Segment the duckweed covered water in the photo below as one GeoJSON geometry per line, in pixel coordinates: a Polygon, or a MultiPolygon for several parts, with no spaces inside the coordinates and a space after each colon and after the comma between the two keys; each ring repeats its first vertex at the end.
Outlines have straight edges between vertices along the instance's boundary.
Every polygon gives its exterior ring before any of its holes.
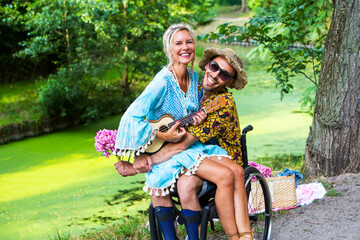
{"type": "Polygon", "coordinates": [[[0,146],[0,225],[1,239],[46,239],[53,238],[57,231],[61,234],[74,234],[100,228],[106,223],[116,220],[124,215],[135,214],[142,209],[146,209],[149,203],[148,198],[142,190],[144,175],[125,178],[121,177],[114,168],[115,157],[107,159],[95,151],[93,139],[96,131],[102,128],[112,129],[117,127],[120,116],[115,116],[104,121],[85,127],[70,128],[66,130],[0,146]]]}

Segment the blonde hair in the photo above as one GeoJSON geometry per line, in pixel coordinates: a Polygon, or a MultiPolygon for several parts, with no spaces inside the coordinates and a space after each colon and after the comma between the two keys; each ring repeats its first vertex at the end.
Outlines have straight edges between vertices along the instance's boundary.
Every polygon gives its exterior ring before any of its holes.
{"type": "MultiPolygon", "coordinates": [[[[175,24],[170,26],[166,31],[163,36],[163,40],[164,50],[166,55],[168,59],[169,65],[172,66],[173,64],[173,60],[172,51],[173,47],[172,42],[173,36],[179,31],[183,30],[187,30],[191,36],[192,39],[195,43],[196,37],[196,36],[193,30],[189,25],[179,23],[181,24],[175,24]]],[[[195,54],[193,60],[192,58],[191,66],[191,70],[193,70],[193,66],[195,59],[195,54]]]]}

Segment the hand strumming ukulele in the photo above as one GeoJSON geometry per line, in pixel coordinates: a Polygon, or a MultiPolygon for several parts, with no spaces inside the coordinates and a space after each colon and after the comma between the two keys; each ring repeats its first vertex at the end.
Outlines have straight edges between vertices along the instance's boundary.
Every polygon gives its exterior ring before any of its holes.
{"type": "MultiPolygon", "coordinates": [[[[158,128],[159,131],[164,132],[168,131],[176,122],[180,120],[180,127],[184,127],[193,122],[193,116],[197,113],[193,113],[195,114],[188,115],[178,120],[174,120],[172,116],[168,115],[163,116],[157,120],[148,120],[148,121],[153,127],[154,128],[158,128]]],[[[225,106],[226,102],[224,97],[219,97],[211,101],[205,106],[201,109],[206,113],[211,113],[225,106]]],[[[157,151],[163,146],[164,142],[164,141],[157,138],[152,141],[152,143],[146,150],[147,153],[153,153],[157,151]]]]}

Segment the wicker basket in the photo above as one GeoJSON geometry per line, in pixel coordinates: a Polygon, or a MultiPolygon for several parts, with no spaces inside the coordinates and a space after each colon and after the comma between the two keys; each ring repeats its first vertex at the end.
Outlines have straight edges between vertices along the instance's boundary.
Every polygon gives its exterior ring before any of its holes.
{"type": "MultiPolygon", "coordinates": [[[[295,187],[295,176],[293,175],[291,176],[282,176],[266,178],[272,198],[272,209],[281,209],[295,207],[297,203],[295,187]]],[[[264,203],[262,193],[262,191],[251,191],[251,197],[252,205],[257,207],[253,210],[260,211],[264,209],[264,203]]],[[[259,188],[259,181],[251,182],[253,190],[259,188]]]]}

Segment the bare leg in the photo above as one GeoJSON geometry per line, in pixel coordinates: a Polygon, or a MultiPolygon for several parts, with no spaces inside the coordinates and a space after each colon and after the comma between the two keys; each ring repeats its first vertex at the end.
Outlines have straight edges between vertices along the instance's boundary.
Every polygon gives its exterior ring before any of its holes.
{"type": "Polygon", "coordinates": [[[193,175],[189,176],[183,175],[179,178],[177,185],[177,188],[181,203],[183,209],[188,209],[194,211],[201,211],[201,207],[198,199],[197,196],[198,191],[200,190],[203,183],[201,179],[197,176],[193,175]]]}
{"type": "Polygon", "coordinates": [[[154,194],[150,196],[152,203],[154,208],[159,206],[168,207],[172,207],[173,205],[171,201],[170,195],[162,196],[155,196],[154,194]]]}
{"type": "Polygon", "coordinates": [[[215,197],[215,200],[219,217],[225,232],[228,236],[232,236],[238,234],[238,230],[236,224],[234,204],[234,173],[230,168],[223,165],[215,161],[217,157],[212,160],[207,158],[203,159],[203,161],[200,165],[196,173],[197,176],[215,183],[217,185],[217,189],[215,197]]]}
{"type": "Polygon", "coordinates": [[[236,223],[239,233],[248,232],[250,232],[250,225],[248,211],[248,205],[245,187],[244,180],[244,171],[242,167],[236,163],[229,159],[225,158],[224,157],[221,161],[215,160],[219,162],[219,163],[229,167],[234,173],[235,178],[234,201],[235,211],[236,223]]]}
{"type": "MultiPolygon", "coordinates": [[[[188,176],[183,174],[179,179],[177,183],[177,188],[181,203],[183,216],[188,215],[190,210],[193,215],[201,213],[201,206],[197,194],[201,188],[203,183],[202,179],[195,175],[188,176]],[[189,212],[186,215],[185,212],[185,211],[189,212]]],[[[201,226],[200,222],[185,223],[189,239],[196,239],[200,238],[200,232],[201,226]],[[196,224],[199,226],[196,228],[196,224]]],[[[186,222],[187,217],[184,217],[186,222]]]]}

